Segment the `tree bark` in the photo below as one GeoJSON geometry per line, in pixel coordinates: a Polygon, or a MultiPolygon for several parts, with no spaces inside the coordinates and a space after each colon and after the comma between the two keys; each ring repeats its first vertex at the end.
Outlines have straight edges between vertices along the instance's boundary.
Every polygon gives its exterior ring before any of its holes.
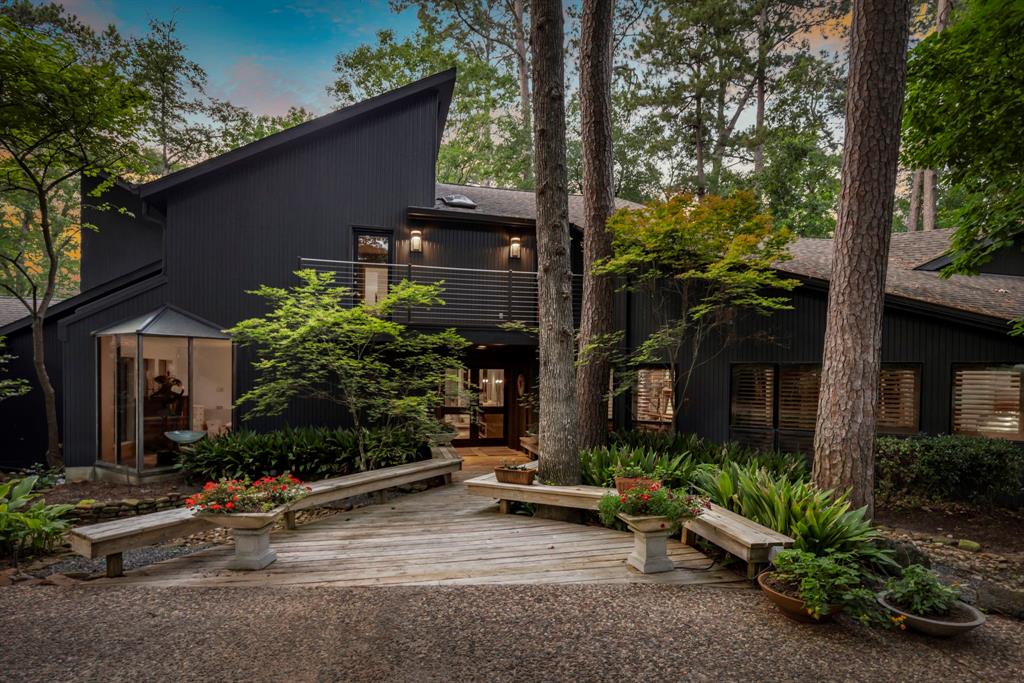
{"type": "Polygon", "coordinates": [[[579,448],[602,446],[607,440],[607,413],[606,402],[611,366],[603,345],[613,331],[613,290],[611,278],[594,275],[594,263],[612,256],[612,239],[605,225],[614,208],[614,179],[612,137],[612,106],[611,97],[614,0],[584,0],[582,9],[580,81],[581,127],[584,212],[583,259],[583,289],[579,341],[581,352],[586,350],[576,371],[577,391],[577,416],[579,427],[579,448]],[[603,348],[587,347],[595,342],[603,348]]]}
{"type": "Polygon", "coordinates": [[[910,7],[909,0],[854,0],[853,5],[841,196],[834,244],[814,449],[813,482],[821,488],[849,492],[852,503],[873,512],[874,447],[886,268],[891,230],[899,146],[910,7]]]}
{"type": "Polygon", "coordinates": [[[921,189],[923,173],[920,169],[912,172],[911,181],[911,190],[910,203],[908,211],[907,230],[909,232],[918,230],[921,204],[921,189]]]}
{"type": "MultiPolygon", "coordinates": [[[[937,172],[933,169],[927,169],[923,171],[922,182],[923,207],[922,228],[927,231],[936,229],[937,225],[937,172]]],[[[936,11],[936,22],[935,27],[936,33],[941,33],[948,25],[951,9],[951,0],[938,0],[936,11]]]]}
{"type": "Polygon", "coordinates": [[[574,338],[571,291],[571,273],[567,186],[562,4],[557,0],[544,0],[533,3],[531,9],[531,44],[533,95],[534,158],[536,185],[536,227],[539,268],[538,283],[540,379],[539,440],[540,450],[539,475],[542,480],[565,484],[579,484],[580,474],[576,437],[574,338]]]}
{"type": "Polygon", "coordinates": [[[756,81],[755,145],[754,154],[754,172],[755,180],[759,183],[763,171],[764,159],[764,126],[766,99],[767,59],[766,33],[767,25],[767,2],[761,8],[758,17],[758,47],[756,71],[755,77],[756,81]]]}
{"type": "MultiPolygon", "coordinates": [[[[531,103],[529,81],[530,77],[528,69],[528,52],[524,20],[523,0],[513,0],[515,47],[520,103],[521,122],[524,131],[530,131],[532,127],[531,116],[531,103]]],[[[533,160],[530,152],[532,145],[527,145],[527,153],[526,176],[524,180],[527,186],[533,183],[533,160]]]]}

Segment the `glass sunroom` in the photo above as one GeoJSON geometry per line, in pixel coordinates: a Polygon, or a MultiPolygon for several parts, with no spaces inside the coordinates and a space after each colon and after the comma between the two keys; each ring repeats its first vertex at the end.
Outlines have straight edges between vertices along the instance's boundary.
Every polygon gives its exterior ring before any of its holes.
{"type": "Polygon", "coordinates": [[[233,347],[229,336],[212,323],[170,305],[166,305],[148,314],[130,319],[93,332],[97,345],[98,443],[97,464],[130,470],[138,474],[170,471],[176,463],[178,445],[167,436],[168,432],[196,431],[212,436],[231,429],[234,369],[233,347]]]}

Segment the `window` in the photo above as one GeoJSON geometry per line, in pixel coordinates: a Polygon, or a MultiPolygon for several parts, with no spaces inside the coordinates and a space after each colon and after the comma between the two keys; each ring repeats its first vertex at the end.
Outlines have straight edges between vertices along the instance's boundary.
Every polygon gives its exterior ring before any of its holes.
{"type": "Polygon", "coordinates": [[[388,294],[389,264],[391,257],[391,233],[383,231],[355,231],[355,259],[358,264],[356,268],[356,288],[362,302],[369,304],[376,303],[388,294]]]}
{"type": "Polygon", "coordinates": [[[774,367],[765,365],[736,365],[732,369],[731,404],[731,424],[738,427],[771,429],[774,425],[774,367]]]}
{"type": "Polygon", "coordinates": [[[915,366],[895,366],[883,365],[880,375],[879,398],[877,417],[877,429],[878,433],[901,434],[910,434],[919,431],[919,405],[920,393],[919,388],[920,368],[915,366]]]}
{"type": "Polygon", "coordinates": [[[640,422],[671,423],[673,418],[673,393],[671,370],[658,368],[641,368],[638,373],[637,385],[634,395],[634,420],[640,422]]]}
{"type": "MultiPolygon", "coordinates": [[[[765,365],[743,364],[732,367],[730,422],[735,439],[760,447],[772,447],[788,450],[803,450],[810,447],[808,436],[813,434],[816,424],[821,372],[819,364],[803,364],[765,365]],[[776,429],[779,434],[769,436],[776,429]]],[[[880,375],[877,432],[882,433],[913,433],[919,430],[919,388],[920,368],[884,363],[880,375]]]]}
{"type": "Polygon", "coordinates": [[[952,433],[1016,440],[1024,440],[1024,429],[1022,425],[1022,376],[1024,372],[1024,364],[962,367],[954,368],[952,433]]]}

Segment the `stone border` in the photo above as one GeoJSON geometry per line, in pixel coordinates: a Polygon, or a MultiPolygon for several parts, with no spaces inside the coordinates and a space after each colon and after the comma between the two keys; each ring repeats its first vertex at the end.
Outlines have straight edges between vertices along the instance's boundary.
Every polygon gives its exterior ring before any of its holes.
{"type": "Polygon", "coordinates": [[[119,518],[131,517],[183,506],[187,494],[173,492],[159,497],[148,499],[125,499],[118,501],[94,502],[81,502],[67,513],[67,518],[72,521],[74,527],[119,518]]]}

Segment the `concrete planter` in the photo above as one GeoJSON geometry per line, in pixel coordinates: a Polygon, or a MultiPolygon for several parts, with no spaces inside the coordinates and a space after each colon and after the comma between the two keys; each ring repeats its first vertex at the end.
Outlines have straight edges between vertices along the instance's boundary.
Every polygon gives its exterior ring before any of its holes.
{"type": "Polygon", "coordinates": [[[249,571],[262,569],[276,561],[276,553],[270,545],[270,532],[277,518],[284,512],[284,507],[263,513],[227,513],[223,514],[204,512],[195,513],[197,516],[207,520],[214,524],[231,529],[235,542],[235,554],[228,566],[234,570],[249,571]]]}
{"type": "Polygon", "coordinates": [[[896,615],[904,617],[906,625],[916,631],[935,637],[947,638],[963,634],[980,626],[986,622],[986,616],[972,606],[960,601],[955,602],[954,610],[962,616],[962,620],[949,620],[937,617],[924,617],[912,614],[903,610],[887,600],[888,591],[884,591],[877,594],[877,601],[884,607],[896,615]]]}
{"type": "Polygon", "coordinates": [[[667,554],[667,540],[672,531],[669,519],[663,516],[636,516],[620,513],[617,517],[625,522],[634,535],[634,548],[627,558],[627,563],[642,573],[660,573],[675,570],[674,564],[667,554]]]}
{"type": "Polygon", "coordinates": [[[457,432],[452,431],[450,432],[441,432],[433,433],[428,435],[428,441],[431,446],[450,446],[454,438],[457,436],[457,432]]]}

